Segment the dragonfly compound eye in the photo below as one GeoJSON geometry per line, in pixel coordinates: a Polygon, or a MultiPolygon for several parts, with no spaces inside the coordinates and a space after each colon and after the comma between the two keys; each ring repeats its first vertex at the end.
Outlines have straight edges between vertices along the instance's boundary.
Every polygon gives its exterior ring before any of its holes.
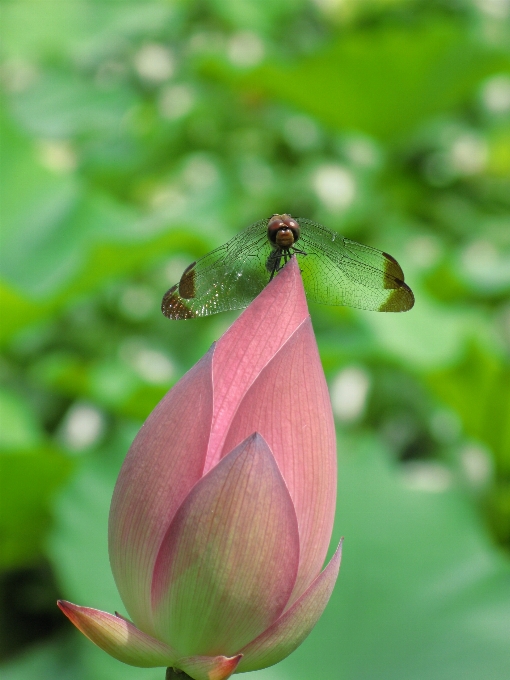
{"type": "Polygon", "coordinates": [[[268,230],[267,232],[269,241],[281,248],[286,249],[291,247],[299,238],[300,231],[298,222],[286,214],[282,215],[275,214],[270,219],[268,223],[268,230]]]}

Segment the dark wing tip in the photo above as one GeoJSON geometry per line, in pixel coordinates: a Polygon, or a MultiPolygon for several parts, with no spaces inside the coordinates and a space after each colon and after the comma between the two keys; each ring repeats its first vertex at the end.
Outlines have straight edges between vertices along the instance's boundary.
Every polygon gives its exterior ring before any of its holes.
{"type": "Polygon", "coordinates": [[[181,277],[180,281],[178,285],[179,291],[179,295],[183,298],[190,299],[196,297],[196,291],[195,280],[196,274],[195,270],[196,260],[186,268],[181,277]]]}
{"type": "Polygon", "coordinates": [[[414,306],[415,300],[414,295],[410,287],[401,280],[397,278],[395,280],[399,287],[394,288],[389,295],[386,301],[379,307],[378,311],[385,312],[404,312],[409,310],[414,306]]]}
{"type": "Polygon", "coordinates": [[[195,316],[192,310],[186,306],[185,301],[181,298],[177,292],[178,284],[176,284],[167,291],[163,297],[161,306],[161,310],[164,316],[170,319],[176,320],[189,319],[195,316]]]}
{"type": "Polygon", "coordinates": [[[403,271],[396,259],[389,254],[383,251],[382,254],[385,258],[384,267],[384,273],[402,281],[406,280],[405,279],[403,271]]]}

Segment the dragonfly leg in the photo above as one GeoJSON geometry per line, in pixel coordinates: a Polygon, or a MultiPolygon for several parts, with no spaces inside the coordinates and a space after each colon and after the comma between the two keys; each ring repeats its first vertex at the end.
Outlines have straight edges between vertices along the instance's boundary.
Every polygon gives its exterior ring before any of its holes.
{"type": "Polygon", "coordinates": [[[280,264],[282,256],[282,251],[278,248],[271,253],[266,263],[266,267],[270,274],[270,282],[274,276],[281,268],[280,264]]]}
{"type": "Polygon", "coordinates": [[[281,256],[282,258],[283,256],[283,264],[281,264],[281,257],[279,262],[277,271],[280,271],[286,263],[290,260],[291,256],[290,250],[291,249],[287,248],[286,249],[282,249],[281,256]]]}

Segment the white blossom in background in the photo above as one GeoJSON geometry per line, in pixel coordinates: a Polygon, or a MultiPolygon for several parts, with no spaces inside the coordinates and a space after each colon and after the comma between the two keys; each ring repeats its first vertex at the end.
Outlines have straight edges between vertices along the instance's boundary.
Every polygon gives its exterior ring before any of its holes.
{"type": "Polygon", "coordinates": [[[319,199],[330,212],[340,212],[350,206],[354,200],[356,195],[356,183],[353,175],[348,169],[341,165],[335,164],[325,164],[317,168],[314,173],[312,179],[312,185],[319,199]]]}
{"type": "Polygon", "coordinates": [[[232,36],[228,42],[227,53],[231,63],[240,68],[248,68],[253,67],[260,63],[264,57],[264,46],[262,41],[259,36],[252,32],[248,31],[242,31],[232,36]]]}
{"type": "Polygon", "coordinates": [[[467,132],[458,136],[452,144],[450,151],[450,158],[452,167],[459,175],[473,175],[481,172],[485,167],[488,157],[488,149],[485,140],[475,133],[467,132]]]}
{"type": "Polygon", "coordinates": [[[439,463],[416,461],[412,461],[402,464],[401,469],[402,477],[404,485],[410,490],[431,493],[439,493],[447,491],[451,486],[453,482],[453,476],[450,470],[444,465],[439,463]]]}
{"type": "Polygon", "coordinates": [[[171,78],[175,70],[175,61],[173,56],[169,49],[162,45],[152,43],[143,46],[136,54],[134,58],[134,65],[137,72],[142,79],[155,83],[159,83],[171,78]]]}
{"type": "Polygon", "coordinates": [[[509,16],[510,12],[510,0],[475,0],[476,6],[485,14],[489,17],[496,19],[503,19],[509,16]]]}
{"type": "Polygon", "coordinates": [[[176,185],[170,183],[166,184],[157,185],[150,194],[148,198],[148,203],[151,208],[155,210],[163,210],[170,215],[178,216],[184,213],[187,209],[189,204],[186,194],[176,185]]]}
{"type": "Polygon", "coordinates": [[[375,143],[369,139],[361,137],[346,140],[342,145],[342,149],[349,161],[361,168],[372,168],[380,164],[381,158],[380,152],[375,143]]]}
{"type": "Polygon", "coordinates": [[[362,414],[365,408],[370,386],[370,378],[368,374],[364,369],[354,366],[350,366],[345,368],[338,373],[331,386],[331,396],[333,411],[336,418],[342,422],[351,422],[359,418],[362,414]]]}
{"type": "Polygon", "coordinates": [[[346,4],[346,0],[313,0],[315,4],[325,15],[334,14],[346,4]]]}
{"type": "Polygon", "coordinates": [[[74,452],[77,453],[89,448],[100,440],[105,430],[105,417],[102,411],[95,406],[82,402],[75,402],[67,412],[61,425],[59,434],[61,440],[65,447],[74,452]]]}
{"type": "Polygon", "coordinates": [[[173,363],[164,353],[147,346],[141,339],[135,338],[131,338],[123,342],[119,350],[120,358],[126,363],[146,382],[150,384],[165,384],[171,379],[174,374],[175,370],[173,363]]]}
{"type": "Polygon", "coordinates": [[[510,257],[505,253],[498,250],[494,244],[487,239],[480,238],[467,245],[461,253],[460,257],[462,269],[469,279],[480,285],[493,289],[504,288],[510,283],[510,257]]]}
{"type": "Polygon", "coordinates": [[[47,169],[57,173],[64,173],[71,172],[77,167],[77,155],[70,142],[66,140],[39,140],[37,144],[38,157],[41,165],[47,169]]]}
{"type": "Polygon", "coordinates": [[[484,85],[482,89],[482,100],[486,109],[495,114],[502,114],[510,111],[510,76],[502,74],[490,78],[484,85]]]}
{"type": "Polygon", "coordinates": [[[477,444],[471,443],[465,446],[460,453],[460,459],[464,476],[473,488],[481,488],[487,485],[490,481],[493,474],[493,463],[490,455],[483,447],[477,444]]]}

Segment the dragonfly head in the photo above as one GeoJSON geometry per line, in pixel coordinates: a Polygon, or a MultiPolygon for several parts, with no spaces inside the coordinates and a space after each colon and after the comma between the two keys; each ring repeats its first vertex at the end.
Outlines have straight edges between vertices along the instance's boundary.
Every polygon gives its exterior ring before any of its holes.
{"type": "Polygon", "coordinates": [[[280,248],[285,249],[289,248],[299,239],[300,229],[298,222],[289,215],[287,214],[275,214],[269,219],[267,233],[270,242],[280,248]]]}

